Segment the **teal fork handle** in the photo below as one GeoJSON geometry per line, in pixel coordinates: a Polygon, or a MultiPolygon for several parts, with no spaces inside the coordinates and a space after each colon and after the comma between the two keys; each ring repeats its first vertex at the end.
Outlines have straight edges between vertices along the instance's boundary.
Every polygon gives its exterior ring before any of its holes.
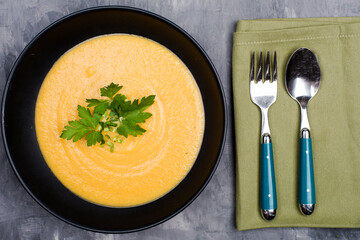
{"type": "Polygon", "coordinates": [[[299,198],[298,199],[300,206],[301,211],[305,214],[308,215],[312,214],[316,202],[315,195],[314,173],[313,162],[312,145],[311,138],[300,138],[299,162],[299,185],[298,194],[299,198]]]}
{"type": "Polygon", "coordinates": [[[274,218],[276,213],[277,205],[277,199],[275,179],[273,156],[272,142],[268,143],[261,143],[260,176],[260,206],[262,210],[262,215],[266,220],[270,220],[274,218]],[[265,216],[268,210],[273,212],[273,216],[269,217],[265,216]]]}

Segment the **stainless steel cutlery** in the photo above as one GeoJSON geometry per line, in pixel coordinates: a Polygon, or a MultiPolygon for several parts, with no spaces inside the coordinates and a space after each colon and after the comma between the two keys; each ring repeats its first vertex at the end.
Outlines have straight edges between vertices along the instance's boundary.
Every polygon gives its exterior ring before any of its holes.
{"type": "Polygon", "coordinates": [[[250,72],[250,92],[251,100],[260,108],[262,117],[261,132],[261,145],[260,168],[260,205],[262,216],[267,220],[272,220],[276,216],[277,204],[277,199],[275,178],[273,157],[273,153],[268,115],[268,111],[271,105],[276,101],[277,91],[277,65],[276,52],[274,52],[274,60],[272,66],[272,71],[271,73],[270,53],[267,52],[265,68],[263,65],[263,56],[262,52],[260,53],[257,70],[256,79],[255,76],[255,52],[252,53],[250,72]],[[264,67],[266,72],[263,73],[264,67]]]}
{"type": "Polygon", "coordinates": [[[285,83],[288,94],[296,101],[299,103],[301,112],[300,137],[299,162],[298,196],[298,201],[301,212],[307,215],[312,214],[315,208],[316,199],[315,198],[315,188],[312,151],[312,144],[310,134],[310,128],[307,111],[307,105],[311,98],[314,97],[318,90],[320,85],[320,68],[318,60],[313,52],[306,48],[300,48],[292,54],[287,65],[285,83]]]}

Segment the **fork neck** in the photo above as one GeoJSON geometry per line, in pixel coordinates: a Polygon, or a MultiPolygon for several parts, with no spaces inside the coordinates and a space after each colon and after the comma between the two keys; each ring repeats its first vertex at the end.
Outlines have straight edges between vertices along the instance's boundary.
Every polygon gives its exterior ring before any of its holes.
{"type": "Polygon", "coordinates": [[[268,118],[268,108],[261,108],[262,121],[261,132],[261,142],[264,143],[271,140],[267,140],[270,139],[270,130],[268,118]]]}
{"type": "Polygon", "coordinates": [[[310,138],[310,128],[307,111],[307,104],[300,104],[301,114],[300,134],[300,138],[310,138]]]}

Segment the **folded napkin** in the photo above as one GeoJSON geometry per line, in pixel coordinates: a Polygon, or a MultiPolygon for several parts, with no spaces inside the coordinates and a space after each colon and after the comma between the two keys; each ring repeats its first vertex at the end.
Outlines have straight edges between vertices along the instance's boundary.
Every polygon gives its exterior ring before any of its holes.
{"type": "Polygon", "coordinates": [[[237,163],[237,177],[236,192],[237,205],[236,216],[237,228],[241,230],[271,227],[316,227],[355,228],[360,227],[360,36],[360,18],[311,18],[307,19],[284,19],[250,20],[239,21],[234,36],[233,61],[233,86],[237,163]],[[316,205],[314,213],[310,216],[303,216],[299,211],[297,201],[299,132],[300,124],[300,112],[298,104],[286,92],[284,80],[286,64],[292,52],[301,47],[307,47],[317,55],[321,69],[321,81],[319,91],[309,103],[308,110],[313,148],[314,169],[316,193],[316,205]],[[259,165],[261,114],[259,108],[251,102],[249,91],[249,73],[251,52],[268,51],[272,53],[276,49],[278,57],[278,91],[277,100],[269,109],[269,119],[273,146],[278,205],[277,217],[272,221],[267,222],[261,218],[259,207],[259,165]]]}

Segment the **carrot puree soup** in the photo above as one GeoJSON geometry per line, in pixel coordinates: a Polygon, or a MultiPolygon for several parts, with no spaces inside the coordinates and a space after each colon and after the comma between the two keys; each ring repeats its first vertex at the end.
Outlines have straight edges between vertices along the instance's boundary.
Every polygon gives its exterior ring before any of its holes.
{"type": "MultiPolygon", "coordinates": [[[[113,34],[96,37],[81,43],[68,51],[56,62],[47,75],[42,85],[37,99],[35,115],[36,132],[41,151],[49,167],[58,179],[72,192],[85,200],[98,204],[113,207],[128,207],[144,204],[157,199],[172,190],[188,173],[196,160],[202,141],[204,129],[204,110],[200,91],[191,73],[180,59],[165,47],[151,40],[139,36],[123,34],[113,34]],[[122,137],[122,142],[116,142],[112,153],[107,145],[98,144],[89,146],[84,138],[74,142],[60,137],[69,121],[78,120],[78,105],[87,107],[86,99],[105,99],[100,93],[100,89],[112,83],[123,86],[119,93],[123,94],[131,101],[147,96],[155,95],[154,103],[145,110],[153,115],[139,126],[147,131],[141,135],[122,137]]],[[[89,107],[92,114],[95,107],[89,107]]]]}

